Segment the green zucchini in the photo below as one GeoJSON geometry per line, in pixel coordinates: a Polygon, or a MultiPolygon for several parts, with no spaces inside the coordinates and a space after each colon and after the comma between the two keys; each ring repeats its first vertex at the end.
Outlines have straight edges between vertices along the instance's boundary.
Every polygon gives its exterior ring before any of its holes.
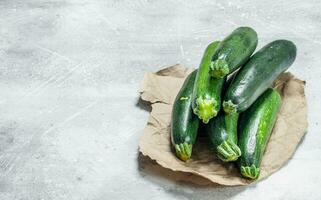
{"type": "Polygon", "coordinates": [[[237,128],[239,113],[227,114],[223,113],[225,112],[220,112],[219,115],[211,120],[210,121],[207,126],[207,132],[211,143],[215,151],[218,158],[225,162],[235,161],[241,154],[240,148],[237,146],[238,142],[237,133],[237,128]]]}
{"type": "Polygon", "coordinates": [[[256,47],[258,42],[257,33],[252,28],[248,27],[240,27],[236,29],[221,42],[212,58],[210,74],[215,78],[221,78],[231,73],[241,66],[249,59],[251,55],[254,51],[256,47]]]}
{"type": "Polygon", "coordinates": [[[228,113],[237,112],[242,112],[246,110],[266,89],[270,87],[275,79],[283,72],[288,69],[295,59],[296,55],[296,47],[291,41],[283,40],[277,40],[270,43],[265,46],[259,51],[255,53],[245,66],[241,68],[233,80],[231,84],[227,90],[224,98],[223,105],[224,111],[228,113]]]}
{"type": "Polygon", "coordinates": [[[238,162],[242,176],[251,179],[258,179],[260,172],[260,165],[262,158],[264,152],[268,141],[270,137],[272,130],[277,118],[278,111],[280,107],[281,103],[281,98],[279,94],[276,90],[270,88],[263,93],[248,110],[241,114],[240,118],[239,127],[239,146],[241,150],[242,154],[238,162]]]}
{"type": "Polygon", "coordinates": [[[193,112],[206,124],[212,118],[217,115],[218,111],[220,110],[221,104],[221,93],[222,89],[225,79],[215,79],[211,77],[209,73],[210,67],[211,59],[217,48],[219,41],[217,41],[212,43],[207,47],[205,51],[200,65],[196,77],[193,91],[192,104],[193,112]]]}
{"type": "MultiPolygon", "coordinates": [[[[235,161],[242,154],[238,146],[237,129],[239,115],[238,113],[234,113],[227,115],[224,111],[220,111],[218,115],[209,122],[206,126],[206,131],[209,137],[209,140],[218,158],[225,162],[235,161]]],[[[223,94],[225,90],[230,85],[232,78],[233,80],[234,75],[229,78],[226,82],[223,87],[223,94]]]]}
{"type": "Polygon", "coordinates": [[[191,106],[192,102],[192,98],[193,87],[197,71],[195,70],[187,77],[184,83],[176,97],[173,107],[172,111],[171,132],[171,139],[175,149],[177,157],[184,161],[188,160],[190,158],[192,151],[192,147],[195,142],[200,122],[197,116],[194,115],[191,106]]]}

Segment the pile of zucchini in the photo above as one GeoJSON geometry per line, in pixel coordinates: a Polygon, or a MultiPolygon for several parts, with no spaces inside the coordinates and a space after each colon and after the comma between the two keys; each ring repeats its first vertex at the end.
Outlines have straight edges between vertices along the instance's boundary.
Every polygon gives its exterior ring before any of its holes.
{"type": "Polygon", "coordinates": [[[186,79],[175,100],[172,111],[171,138],[177,157],[183,161],[187,161],[191,157],[193,146],[197,138],[200,124],[205,124],[209,142],[214,148],[216,156],[224,162],[236,161],[242,176],[251,179],[258,179],[260,172],[260,165],[262,157],[274,126],[281,103],[281,98],[279,93],[271,87],[275,79],[283,72],[288,69],[295,59],[296,55],[296,46],[289,40],[277,40],[268,44],[253,55],[258,43],[257,33],[251,27],[239,27],[221,41],[215,41],[207,46],[198,69],[192,72],[186,79]]]}

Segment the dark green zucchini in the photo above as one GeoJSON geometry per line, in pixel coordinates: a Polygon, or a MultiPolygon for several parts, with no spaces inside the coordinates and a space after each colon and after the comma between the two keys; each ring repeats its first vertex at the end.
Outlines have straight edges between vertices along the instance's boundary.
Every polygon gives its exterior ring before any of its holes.
{"type": "Polygon", "coordinates": [[[258,41],[257,34],[252,28],[248,27],[240,27],[236,29],[221,42],[212,58],[211,68],[210,73],[215,78],[221,78],[231,73],[241,66],[249,59],[251,55],[254,51],[257,45],[258,41]]]}
{"type": "Polygon", "coordinates": [[[192,107],[194,112],[204,123],[208,123],[209,120],[215,116],[216,116],[221,106],[221,93],[223,85],[225,80],[223,79],[215,79],[211,77],[209,73],[210,67],[211,59],[217,48],[219,41],[212,43],[207,47],[205,51],[200,65],[196,77],[193,91],[193,95],[192,99],[193,99],[192,107]]]}
{"type": "Polygon", "coordinates": [[[172,111],[171,132],[171,139],[175,149],[177,157],[184,161],[188,160],[190,158],[192,151],[192,147],[196,139],[200,121],[196,115],[194,115],[191,106],[192,102],[192,98],[193,87],[197,71],[195,70],[187,77],[184,83],[176,97],[173,107],[172,111]]]}
{"type": "Polygon", "coordinates": [[[272,130],[277,118],[278,111],[280,107],[281,103],[281,98],[279,94],[276,90],[270,88],[263,93],[248,110],[241,114],[239,124],[239,146],[241,150],[242,154],[238,162],[242,176],[251,179],[258,179],[260,172],[260,165],[262,158],[264,152],[268,141],[270,137],[272,130]]]}
{"type": "Polygon", "coordinates": [[[283,40],[277,40],[268,44],[259,51],[255,53],[245,66],[241,68],[233,80],[226,92],[223,103],[224,111],[228,113],[235,112],[242,112],[246,110],[266,89],[270,87],[275,79],[283,72],[288,69],[295,59],[296,55],[296,47],[291,41],[283,40]]]}
{"type": "Polygon", "coordinates": [[[237,134],[237,128],[239,113],[227,114],[223,113],[225,112],[220,112],[219,115],[211,120],[210,121],[207,126],[207,132],[211,143],[215,151],[218,158],[225,162],[235,161],[241,154],[240,148],[237,145],[238,141],[237,134]]]}
{"type": "MultiPolygon", "coordinates": [[[[211,145],[213,148],[218,158],[225,162],[234,161],[241,155],[241,151],[237,145],[238,144],[237,133],[237,129],[239,114],[235,113],[228,115],[221,110],[218,115],[214,118],[206,125],[206,131],[209,137],[211,145]]],[[[230,84],[232,79],[233,79],[234,75],[228,78],[223,87],[223,94],[226,88],[227,89],[230,84]]]]}

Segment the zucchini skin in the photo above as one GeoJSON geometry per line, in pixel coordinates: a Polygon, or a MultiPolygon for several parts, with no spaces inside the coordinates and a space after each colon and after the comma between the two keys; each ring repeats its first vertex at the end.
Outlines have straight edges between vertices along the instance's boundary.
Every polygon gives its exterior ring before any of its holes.
{"type": "Polygon", "coordinates": [[[192,96],[193,101],[192,105],[193,111],[203,122],[203,123],[207,124],[210,119],[216,116],[221,107],[221,95],[223,84],[224,86],[225,79],[215,79],[211,77],[209,73],[210,67],[211,59],[217,48],[220,42],[216,41],[208,45],[205,51],[198,70],[195,81],[193,92],[193,98],[192,96]]]}
{"type": "Polygon", "coordinates": [[[211,75],[215,78],[221,78],[231,73],[244,64],[249,59],[251,55],[255,50],[257,46],[258,40],[257,33],[252,28],[248,27],[240,27],[236,29],[221,42],[216,53],[212,56],[211,71],[211,75]]]}
{"type": "Polygon", "coordinates": [[[184,161],[188,160],[190,158],[192,151],[192,147],[196,140],[198,130],[200,122],[197,116],[194,115],[191,106],[192,102],[192,98],[193,87],[197,71],[195,70],[186,78],[184,83],[176,97],[174,102],[172,111],[171,128],[171,139],[175,149],[177,157],[184,161]]]}
{"type": "Polygon", "coordinates": [[[233,112],[242,112],[246,110],[266,89],[270,87],[275,79],[283,72],[288,69],[295,59],[296,55],[296,46],[291,41],[285,40],[276,40],[264,46],[261,50],[254,54],[247,64],[243,67],[239,71],[229,87],[226,92],[223,103],[224,111],[228,113],[233,112]]]}
{"type": "Polygon", "coordinates": [[[225,162],[236,161],[241,154],[240,148],[237,146],[238,142],[237,129],[239,114],[235,113],[228,115],[221,111],[218,116],[211,120],[210,121],[207,126],[207,132],[211,143],[215,151],[218,158],[225,162]]]}
{"type": "Polygon", "coordinates": [[[276,121],[278,112],[281,104],[281,98],[279,94],[276,90],[270,88],[261,95],[249,109],[242,113],[240,117],[239,128],[239,146],[242,152],[242,154],[238,162],[240,169],[242,175],[247,178],[252,179],[258,179],[260,172],[260,166],[262,157],[276,121]]]}

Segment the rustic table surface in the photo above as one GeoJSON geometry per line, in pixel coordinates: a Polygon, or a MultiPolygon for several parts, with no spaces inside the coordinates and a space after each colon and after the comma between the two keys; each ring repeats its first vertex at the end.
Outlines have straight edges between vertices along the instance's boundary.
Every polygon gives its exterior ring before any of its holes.
{"type": "Polygon", "coordinates": [[[320,88],[321,68],[321,1],[316,0],[258,1],[226,1],[210,0],[204,1],[96,0],[0,0],[0,188],[0,200],[19,199],[28,200],[117,199],[147,199],[151,200],[186,199],[321,199],[321,140],[320,129],[321,117],[320,88]],[[144,72],[157,70],[164,66],[180,63],[189,67],[195,67],[199,64],[204,48],[213,40],[221,39],[233,29],[242,25],[251,26],[257,30],[259,37],[259,47],[275,39],[284,38],[292,40],[298,47],[297,59],[290,69],[296,76],[306,81],[306,91],[309,109],[309,128],[306,136],[293,157],[282,169],[267,179],[251,186],[227,188],[200,187],[183,183],[178,183],[144,170],[138,165],[138,142],[149,114],[138,102],[139,97],[137,91],[144,72]]]}

